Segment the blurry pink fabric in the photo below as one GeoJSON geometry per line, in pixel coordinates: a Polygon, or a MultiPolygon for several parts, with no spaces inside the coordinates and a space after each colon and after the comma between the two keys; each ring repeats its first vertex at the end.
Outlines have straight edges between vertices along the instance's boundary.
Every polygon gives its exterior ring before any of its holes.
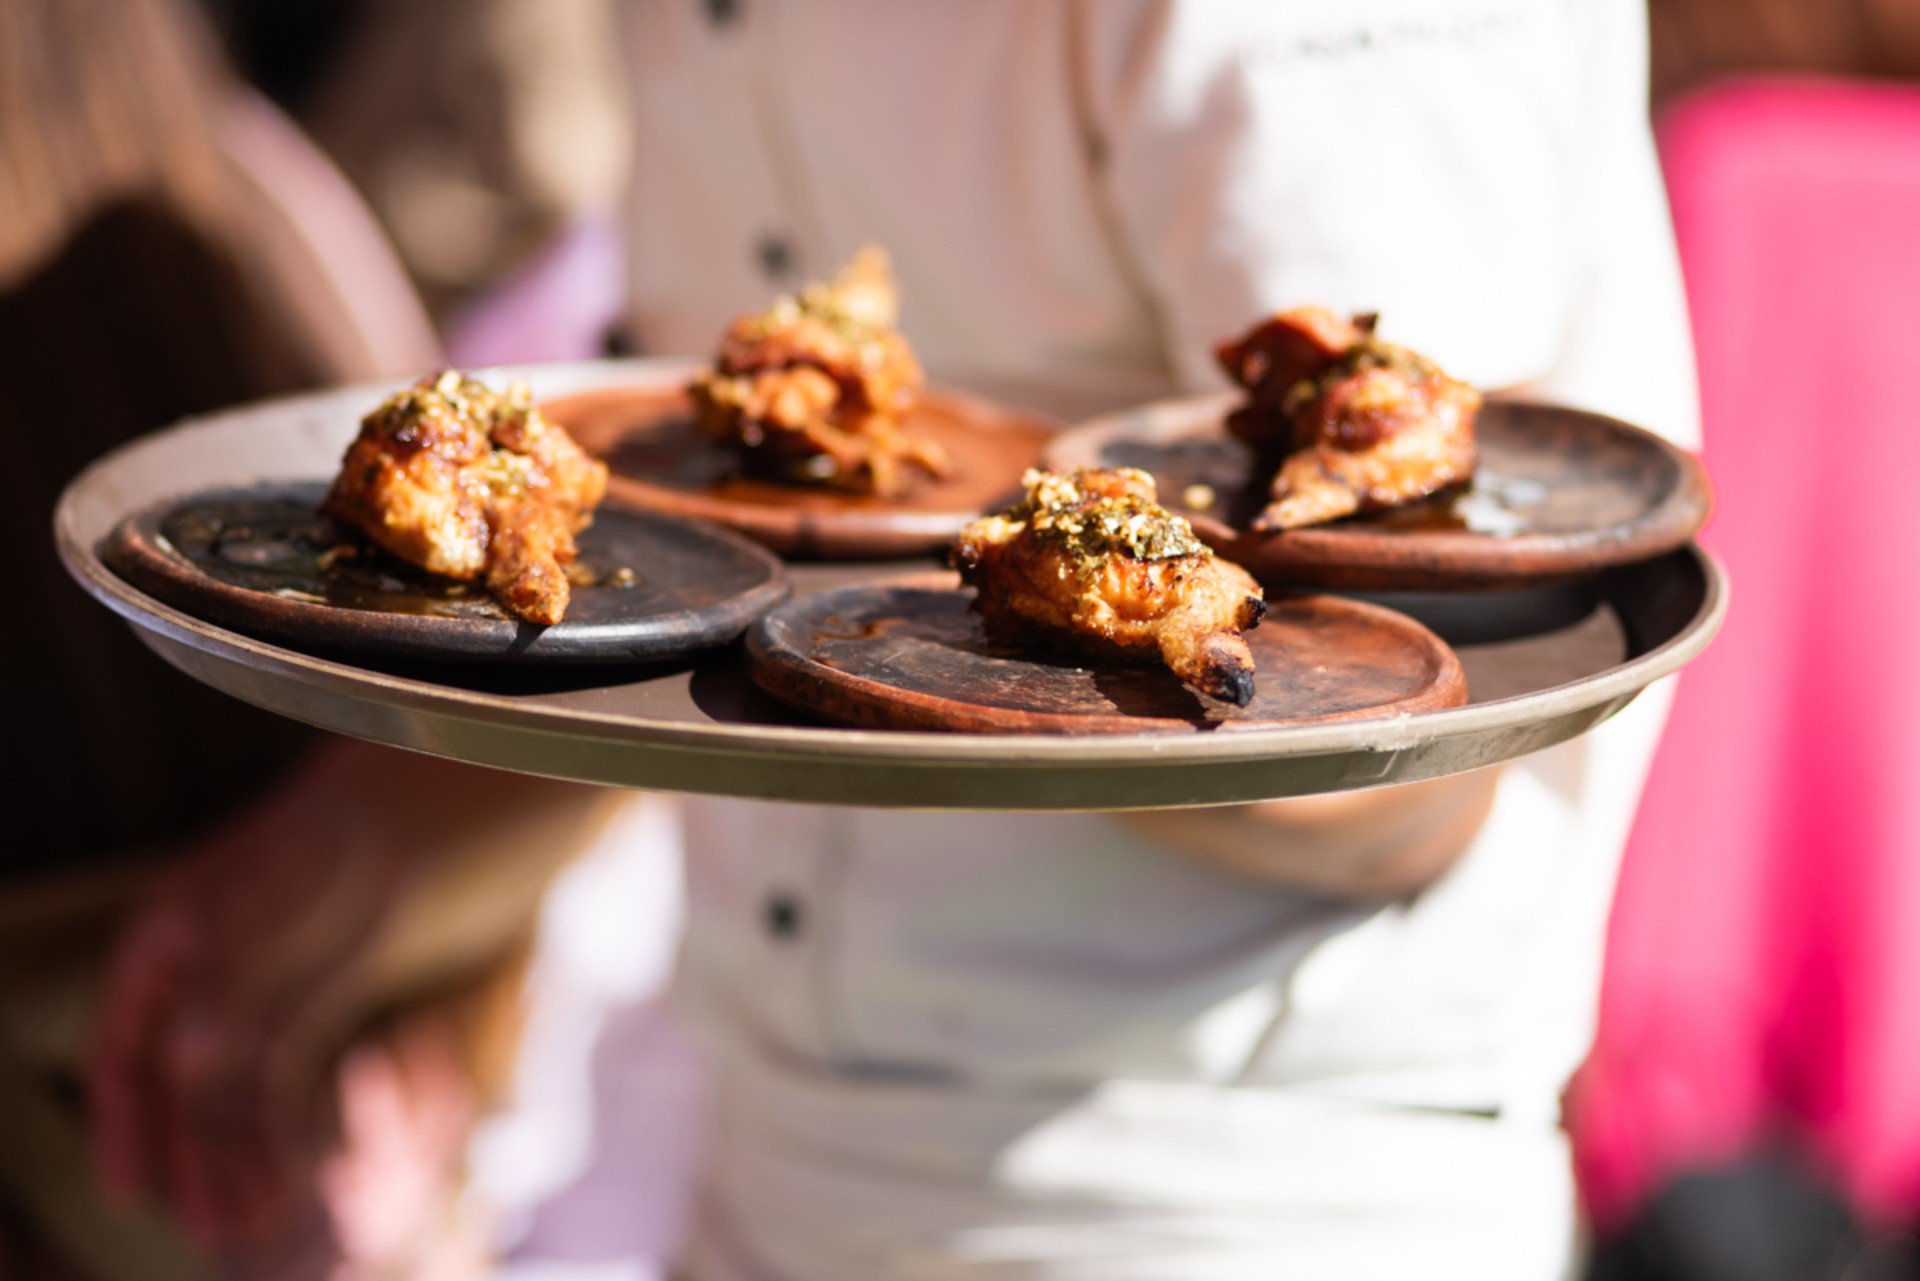
{"type": "Polygon", "coordinates": [[[608,331],[620,317],[625,293],[624,254],[619,231],[610,219],[588,217],[575,222],[497,286],[467,304],[448,319],[444,327],[449,360],[458,368],[473,369],[502,364],[579,360],[601,356],[608,331]]]}
{"type": "Polygon", "coordinates": [[[1920,90],[1859,84],[1768,80],[1715,87],[1677,105],[1659,128],[1701,363],[1705,450],[1719,498],[1706,541],[1731,570],[1732,604],[1725,632],[1685,677],[1627,857],[1612,929],[1597,1047],[1569,1102],[1584,1187],[1598,1228],[1617,1223],[1667,1176],[1775,1132],[1799,1136],[1873,1212],[1920,1213],[1920,572],[1916,572],[1920,462],[1920,90]]]}

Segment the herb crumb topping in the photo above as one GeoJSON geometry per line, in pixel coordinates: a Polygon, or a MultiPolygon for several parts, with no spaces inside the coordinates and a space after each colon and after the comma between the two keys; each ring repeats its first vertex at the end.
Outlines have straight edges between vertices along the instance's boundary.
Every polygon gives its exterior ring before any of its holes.
{"type": "Polygon", "coordinates": [[[1061,551],[1082,573],[1091,572],[1101,559],[1119,554],[1146,562],[1212,554],[1186,520],[1159,507],[1153,478],[1135,469],[1057,473],[1029,470],[1023,477],[1024,499],[1004,514],[1007,519],[1025,523],[1035,537],[1061,551]]]}

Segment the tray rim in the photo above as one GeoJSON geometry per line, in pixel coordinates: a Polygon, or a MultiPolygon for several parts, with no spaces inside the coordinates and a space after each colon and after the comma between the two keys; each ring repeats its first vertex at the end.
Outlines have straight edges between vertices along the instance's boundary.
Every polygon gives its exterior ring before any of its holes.
{"type": "MultiPolygon", "coordinates": [[[[1427,713],[1215,735],[1115,734],[1088,738],[849,729],[837,727],[702,723],[521,706],[495,695],[360,668],[231,632],[167,606],[113,575],[77,534],[77,497],[113,468],[134,465],[140,454],[170,433],[218,430],[275,408],[378,392],[393,379],[243,405],[137,438],[82,469],[59,498],[54,519],[57,551],[71,576],[178,667],[183,654],[199,654],[331,699],[377,708],[384,732],[393,713],[415,713],[473,728],[523,732],[527,741],[699,755],[838,769],[867,762],[896,771],[1015,768],[1052,773],[1104,769],[1131,770],[1193,765],[1283,767],[1288,760],[1358,754],[1386,758],[1448,738],[1524,730],[1531,723],[1589,717],[1583,724],[1497,758],[1505,759],[1571,738],[1623,706],[1649,684],[1678,669],[1706,647],[1726,615],[1727,584],[1718,563],[1694,543],[1680,549],[1702,577],[1702,598],[1688,621],[1660,644],[1604,671],[1538,691],[1427,713]],[[1534,702],[1536,714],[1516,722],[1513,705],[1534,702]]],[[[534,773],[551,773],[524,751],[501,752],[354,727],[367,716],[317,718],[256,699],[196,671],[190,673],[230,693],[340,732],[534,773]]],[[[667,362],[597,361],[565,365],[509,366],[478,372],[483,377],[536,377],[572,390],[611,384],[667,362]]],[[[583,771],[576,766],[561,775],[639,787],[652,785],[618,769],[583,771]]],[[[738,795],[785,795],[715,786],[703,790],[738,795]]],[[[1008,808],[1004,805],[956,802],[959,808],[1008,808]]],[[[1055,808],[1115,808],[1068,801],[1055,808]]],[[[1262,795],[1290,795],[1285,786],[1267,786],[1262,795]]],[[[1225,803],[1209,800],[1149,804],[1225,803]]]]}
{"type": "Polygon", "coordinates": [[[959,763],[1044,762],[1054,758],[1080,766],[1096,758],[1135,764],[1142,753],[1165,760],[1264,760],[1283,754],[1260,748],[1279,735],[1287,736],[1288,755],[1343,750],[1401,750],[1455,732],[1496,729],[1510,722],[1503,713],[1518,701],[1541,700],[1557,704],[1556,711],[1574,711],[1632,695],[1681,666],[1703,649],[1725,616],[1725,578],[1716,561],[1695,546],[1682,549],[1702,566],[1706,597],[1687,626],[1661,644],[1602,673],[1536,692],[1410,716],[1368,718],[1334,725],[1245,731],[1229,735],[1114,735],[1083,739],[1037,736],[865,730],[836,727],[730,726],[631,718],[580,710],[531,712],[503,704],[496,696],[364,669],[265,642],[195,619],[137,590],[63,541],[60,554],[71,572],[92,595],[128,622],[193,649],[218,656],[247,655],[263,670],[277,669],[317,686],[341,682],[382,687],[400,704],[470,706],[501,722],[551,730],[556,721],[655,734],[663,744],[682,743],[719,751],[731,747],[755,756],[770,748],[823,748],[849,756],[959,763]]]}

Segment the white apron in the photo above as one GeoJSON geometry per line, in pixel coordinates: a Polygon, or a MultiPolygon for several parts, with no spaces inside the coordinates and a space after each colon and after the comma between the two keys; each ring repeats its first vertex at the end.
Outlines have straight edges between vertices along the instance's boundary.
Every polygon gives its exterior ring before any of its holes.
{"type": "Polygon", "coordinates": [[[1557,1095],[1588,1044],[1601,939],[1615,866],[1664,701],[1658,693],[1590,736],[1508,769],[1489,822],[1461,864],[1415,901],[1368,912],[1289,892],[1151,848],[1105,818],[861,812],[707,800],[686,803],[690,921],[682,958],[682,1005],[713,1045],[713,1125],[689,1271],[699,1281],[779,1281],[965,1275],[1032,1278],[1375,1277],[1405,1273],[1537,1281],[1567,1268],[1576,1221],[1557,1095]]]}

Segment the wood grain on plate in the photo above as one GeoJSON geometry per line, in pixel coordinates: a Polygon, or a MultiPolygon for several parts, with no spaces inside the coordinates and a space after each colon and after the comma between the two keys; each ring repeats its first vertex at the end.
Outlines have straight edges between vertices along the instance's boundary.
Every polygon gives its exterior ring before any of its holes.
{"type": "Polygon", "coordinates": [[[1107,662],[988,643],[955,576],[929,574],[838,589],[797,600],[764,616],[748,634],[749,672],[756,683],[779,700],[834,721],[881,728],[1078,735],[1259,729],[1412,714],[1462,705],[1468,694],[1460,662],[1445,643],[1415,621],[1379,606],[1322,595],[1272,599],[1266,619],[1247,636],[1256,664],[1256,695],[1248,707],[1235,707],[1195,694],[1160,665],[1107,662]]]}
{"type": "Polygon", "coordinates": [[[784,571],[775,556],[729,531],[674,518],[603,506],[580,539],[582,575],[563,621],[547,628],[508,617],[481,586],[440,578],[377,553],[363,552],[341,559],[329,555],[337,540],[317,508],[326,486],[317,483],[224,489],[158,503],[116,525],[100,549],[113,571],[155,597],[208,621],[297,646],[426,659],[535,663],[662,661],[728,642],[789,592],[784,571]]]}
{"type": "Polygon", "coordinates": [[[542,411],[569,430],[585,448],[607,460],[611,469],[610,494],[635,507],[714,521],[745,534],[782,554],[837,559],[905,557],[943,550],[962,526],[986,510],[1001,508],[1018,498],[1020,478],[1058,428],[1052,420],[949,391],[929,391],[908,418],[906,428],[943,446],[954,461],[954,474],[943,480],[927,480],[898,500],[739,476],[729,448],[696,429],[685,390],[676,382],[594,390],[545,403],[542,411]]]}
{"type": "Polygon", "coordinates": [[[1164,402],[1096,420],[1060,436],[1045,454],[1048,467],[1134,466],[1156,475],[1163,503],[1193,520],[1197,531],[1222,554],[1246,566],[1270,586],[1296,584],[1359,590],[1453,590],[1509,588],[1570,579],[1645,560],[1685,545],[1708,515],[1712,497],[1705,470],[1694,456],[1641,429],[1600,415],[1549,404],[1490,398],[1478,418],[1480,465],[1471,486],[1411,506],[1299,530],[1262,532],[1249,527],[1264,502],[1267,477],[1257,474],[1252,450],[1226,433],[1223,416],[1240,398],[1230,395],[1164,402]],[[1195,486],[1213,493],[1210,505],[1193,505],[1195,486]]]}

